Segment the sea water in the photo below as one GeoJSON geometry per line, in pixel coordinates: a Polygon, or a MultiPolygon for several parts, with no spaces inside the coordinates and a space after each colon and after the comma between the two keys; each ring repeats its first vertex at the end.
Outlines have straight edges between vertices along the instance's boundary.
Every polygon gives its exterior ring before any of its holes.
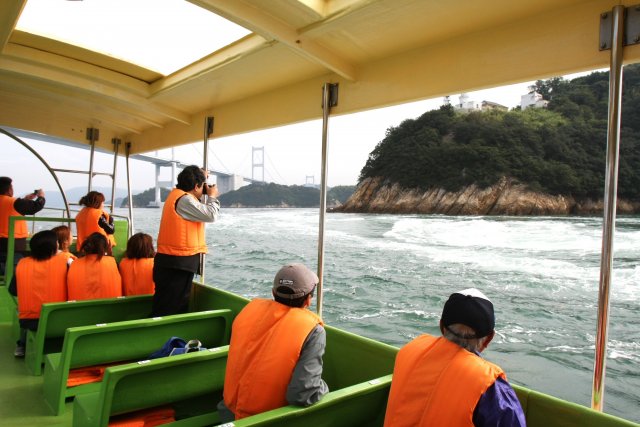
{"type": "MultiPolygon", "coordinates": [[[[323,319],[329,325],[399,346],[423,333],[439,334],[438,323],[444,302],[452,292],[471,287],[478,288],[493,301],[496,313],[496,336],[483,356],[504,368],[511,382],[589,407],[592,387],[602,226],[601,217],[454,217],[434,215],[394,215],[326,214],[323,319]]],[[[269,298],[273,275],[284,263],[299,262],[317,270],[319,214],[317,209],[223,209],[219,220],[205,229],[210,252],[206,260],[205,283],[249,297],[269,298]]],[[[640,217],[622,217],[617,220],[614,245],[614,272],[612,277],[608,351],[605,391],[605,411],[640,423],[640,231],[640,217]]],[[[160,209],[136,209],[134,213],[134,231],[144,231],[157,238],[160,209]]]]}

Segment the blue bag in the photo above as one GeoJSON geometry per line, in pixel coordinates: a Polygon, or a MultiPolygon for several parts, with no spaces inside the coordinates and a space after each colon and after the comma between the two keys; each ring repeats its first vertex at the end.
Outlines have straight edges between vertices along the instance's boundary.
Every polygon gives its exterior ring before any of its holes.
{"type": "Polygon", "coordinates": [[[183,339],[178,337],[171,337],[159,350],[153,353],[149,357],[149,359],[159,358],[173,355],[182,354],[188,353],[196,351],[206,350],[206,348],[203,348],[201,342],[198,340],[191,340],[187,342],[183,339]]]}
{"type": "Polygon", "coordinates": [[[174,347],[170,354],[170,356],[206,350],[202,345],[200,341],[195,339],[188,341],[184,346],[180,347],[174,347]]]}

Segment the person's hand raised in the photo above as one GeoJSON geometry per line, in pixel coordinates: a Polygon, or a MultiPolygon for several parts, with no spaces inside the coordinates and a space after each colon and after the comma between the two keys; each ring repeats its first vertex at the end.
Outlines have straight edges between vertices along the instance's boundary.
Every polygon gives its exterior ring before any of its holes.
{"type": "Polygon", "coordinates": [[[207,195],[210,197],[217,198],[219,194],[219,192],[216,184],[212,184],[207,186],[207,195]]]}

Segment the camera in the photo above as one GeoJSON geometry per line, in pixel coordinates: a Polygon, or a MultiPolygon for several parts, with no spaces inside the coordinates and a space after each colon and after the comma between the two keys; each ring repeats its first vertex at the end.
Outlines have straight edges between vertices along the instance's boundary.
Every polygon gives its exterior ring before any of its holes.
{"type": "Polygon", "coordinates": [[[37,193],[43,190],[40,189],[34,189],[33,194],[35,195],[39,194],[37,193]]]}

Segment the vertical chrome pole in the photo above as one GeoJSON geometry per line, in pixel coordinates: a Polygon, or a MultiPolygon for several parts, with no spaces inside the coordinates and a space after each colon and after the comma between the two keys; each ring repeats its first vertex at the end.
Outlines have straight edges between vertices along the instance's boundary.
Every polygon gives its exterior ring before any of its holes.
{"type": "Polygon", "coordinates": [[[622,66],[624,26],[624,6],[618,5],[613,8],[612,13],[613,22],[612,27],[612,44],[610,62],[610,74],[608,120],[605,190],[603,221],[603,231],[598,301],[598,311],[592,398],[591,407],[599,411],[603,411],[605,373],[606,369],[606,349],[608,337],[610,283],[611,281],[613,257],[613,240],[615,228],[619,149],[622,88],[622,66]]]}
{"type": "MultiPolygon", "coordinates": [[[[209,170],[208,165],[208,154],[209,138],[213,131],[213,127],[214,119],[211,115],[205,118],[204,125],[204,134],[203,139],[204,143],[203,154],[203,168],[206,172],[209,170]]],[[[206,256],[203,252],[200,257],[200,283],[204,285],[205,277],[205,260],[206,256]]]]}
{"type": "Polygon", "coordinates": [[[128,237],[132,236],[134,233],[133,212],[132,209],[132,195],[131,184],[130,165],[129,160],[130,162],[130,154],[131,142],[127,142],[125,145],[126,172],[127,176],[128,205],[129,219],[129,224],[128,237]]]}
{"type": "Polygon", "coordinates": [[[97,129],[93,128],[86,129],[90,140],[90,154],[89,169],[88,188],[88,192],[92,191],[92,187],[93,169],[94,161],[95,143],[97,139],[97,129]]]}
{"type": "Polygon", "coordinates": [[[213,131],[213,125],[214,119],[211,115],[205,118],[204,125],[204,135],[203,139],[204,143],[203,156],[204,157],[203,162],[203,169],[208,170],[208,152],[209,138],[213,131]]]}
{"type": "Polygon", "coordinates": [[[323,301],[323,284],[324,280],[323,276],[324,264],[324,238],[326,207],[327,181],[328,163],[328,122],[331,105],[335,105],[335,99],[331,99],[332,93],[331,89],[338,87],[329,83],[323,84],[322,100],[323,115],[322,132],[322,148],[321,171],[321,181],[320,188],[321,192],[320,199],[319,225],[318,248],[318,258],[317,273],[319,280],[317,287],[317,314],[322,317],[323,301]]]}
{"type": "Polygon", "coordinates": [[[113,137],[112,142],[114,145],[114,159],[112,177],[111,205],[110,209],[110,213],[113,214],[115,206],[116,182],[117,160],[119,151],[119,147],[121,143],[121,140],[113,137]]]}

